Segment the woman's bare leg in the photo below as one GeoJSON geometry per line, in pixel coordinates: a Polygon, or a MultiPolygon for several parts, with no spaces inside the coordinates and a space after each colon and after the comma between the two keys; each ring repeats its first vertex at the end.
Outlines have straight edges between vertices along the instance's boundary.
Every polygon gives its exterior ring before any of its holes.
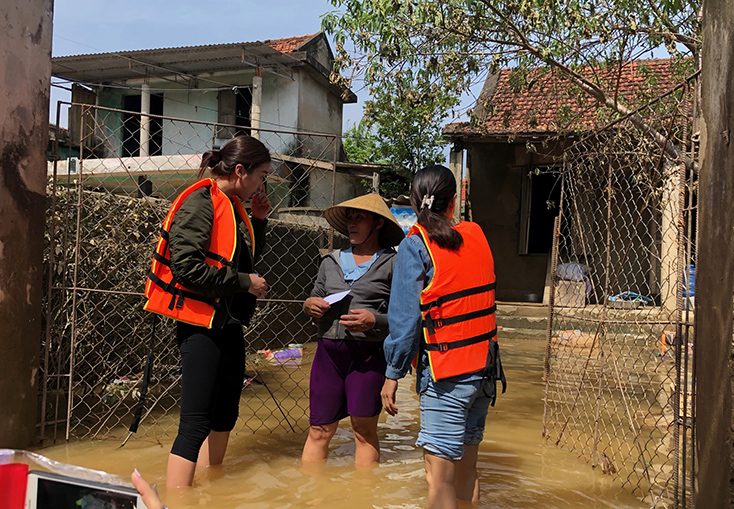
{"type": "Polygon", "coordinates": [[[328,450],[330,442],[338,427],[338,422],[322,426],[310,426],[309,433],[302,454],[302,462],[313,462],[326,461],[328,454],[328,450]]]}
{"type": "Polygon", "coordinates": [[[355,464],[358,466],[368,466],[380,462],[380,449],[377,431],[379,415],[367,418],[355,417],[351,417],[351,422],[355,440],[355,464]]]}

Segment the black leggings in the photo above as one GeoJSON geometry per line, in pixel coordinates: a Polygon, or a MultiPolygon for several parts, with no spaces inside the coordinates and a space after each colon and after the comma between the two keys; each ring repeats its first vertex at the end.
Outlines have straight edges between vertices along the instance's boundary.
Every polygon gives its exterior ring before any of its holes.
{"type": "Polygon", "coordinates": [[[211,431],[225,432],[233,429],[237,419],[239,410],[239,402],[245,374],[245,349],[242,327],[238,324],[230,324],[221,329],[216,328],[208,329],[179,322],[177,326],[177,336],[182,359],[182,381],[180,423],[178,433],[172,447],[171,453],[193,462],[197,461],[200,448],[211,431]]]}

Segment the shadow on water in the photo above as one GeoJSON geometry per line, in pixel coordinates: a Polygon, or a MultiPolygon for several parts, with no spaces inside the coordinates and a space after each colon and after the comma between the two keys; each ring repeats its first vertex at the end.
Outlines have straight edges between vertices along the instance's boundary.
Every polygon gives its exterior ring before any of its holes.
{"type": "MultiPolygon", "coordinates": [[[[425,507],[427,502],[422,453],[414,444],[419,427],[418,399],[413,390],[414,380],[410,377],[400,383],[398,395],[399,414],[395,418],[382,415],[380,423],[382,464],[371,468],[355,468],[352,463],[354,448],[352,436],[346,420],[333,439],[328,464],[304,467],[299,460],[306,433],[249,434],[246,430],[233,435],[224,466],[197,471],[194,488],[185,493],[167,496],[167,503],[174,509],[199,507],[265,509],[304,507],[332,507],[402,509],[425,507]]],[[[546,508],[641,508],[646,506],[621,488],[618,481],[550,444],[546,444],[541,436],[544,386],[542,376],[545,342],[540,340],[514,340],[510,337],[502,337],[502,356],[508,382],[508,393],[499,396],[497,405],[489,410],[485,439],[481,444],[478,463],[482,495],[480,503],[470,507],[491,508],[541,507],[546,508]]],[[[135,466],[150,480],[163,486],[168,451],[173,438],[167,436],[161,444],[147,438],[133,440],[121,450],[115,441],[83,442],[46,448],[41,453],[58,460],[127,476],[135,466]]]]}

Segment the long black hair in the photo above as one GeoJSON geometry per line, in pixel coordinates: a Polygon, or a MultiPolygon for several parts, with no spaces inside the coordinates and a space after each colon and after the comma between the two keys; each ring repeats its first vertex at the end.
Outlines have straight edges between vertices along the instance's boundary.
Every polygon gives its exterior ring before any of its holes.
{"type": "Polygon", "coordinates": [[[446,211],[456,196],[456,180],[452,172],[444,166],[435,165],[424,168],[417,172],[413,180],[410,201],[413,209],[417,216],[419,224],[425,228],[430,239],[440,247],[456,252],[463,244],[463,239],[461,235],[453,226],[452,220],[445,215],[446,211]]]}
{"type": "Polygon", "coordinates": [[[243,135],[237,136],[226,143],[221,149],[215,148],[204,153],[197,178],[202,178],[207,168],[211,168],[211,172],[212,176],[223,176],[231,174],[234,170],[237,164],[242,164],[245,169],[246,173],[251,173],[252,170],[263,163],[269,163],[271,159],[270,153],[263,143],[250,136],[243,135]]]}

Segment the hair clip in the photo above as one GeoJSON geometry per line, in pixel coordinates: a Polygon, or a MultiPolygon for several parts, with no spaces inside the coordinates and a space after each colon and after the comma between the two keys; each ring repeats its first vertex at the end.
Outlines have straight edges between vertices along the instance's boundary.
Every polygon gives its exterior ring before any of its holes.
{"type": "Polygon", "coordinates": [[[434,195],[430,195],[430,197],[426,195],[422,198],[421,206],[421,210],[426,207],[430,210],[434,202],[434,195]]]}

